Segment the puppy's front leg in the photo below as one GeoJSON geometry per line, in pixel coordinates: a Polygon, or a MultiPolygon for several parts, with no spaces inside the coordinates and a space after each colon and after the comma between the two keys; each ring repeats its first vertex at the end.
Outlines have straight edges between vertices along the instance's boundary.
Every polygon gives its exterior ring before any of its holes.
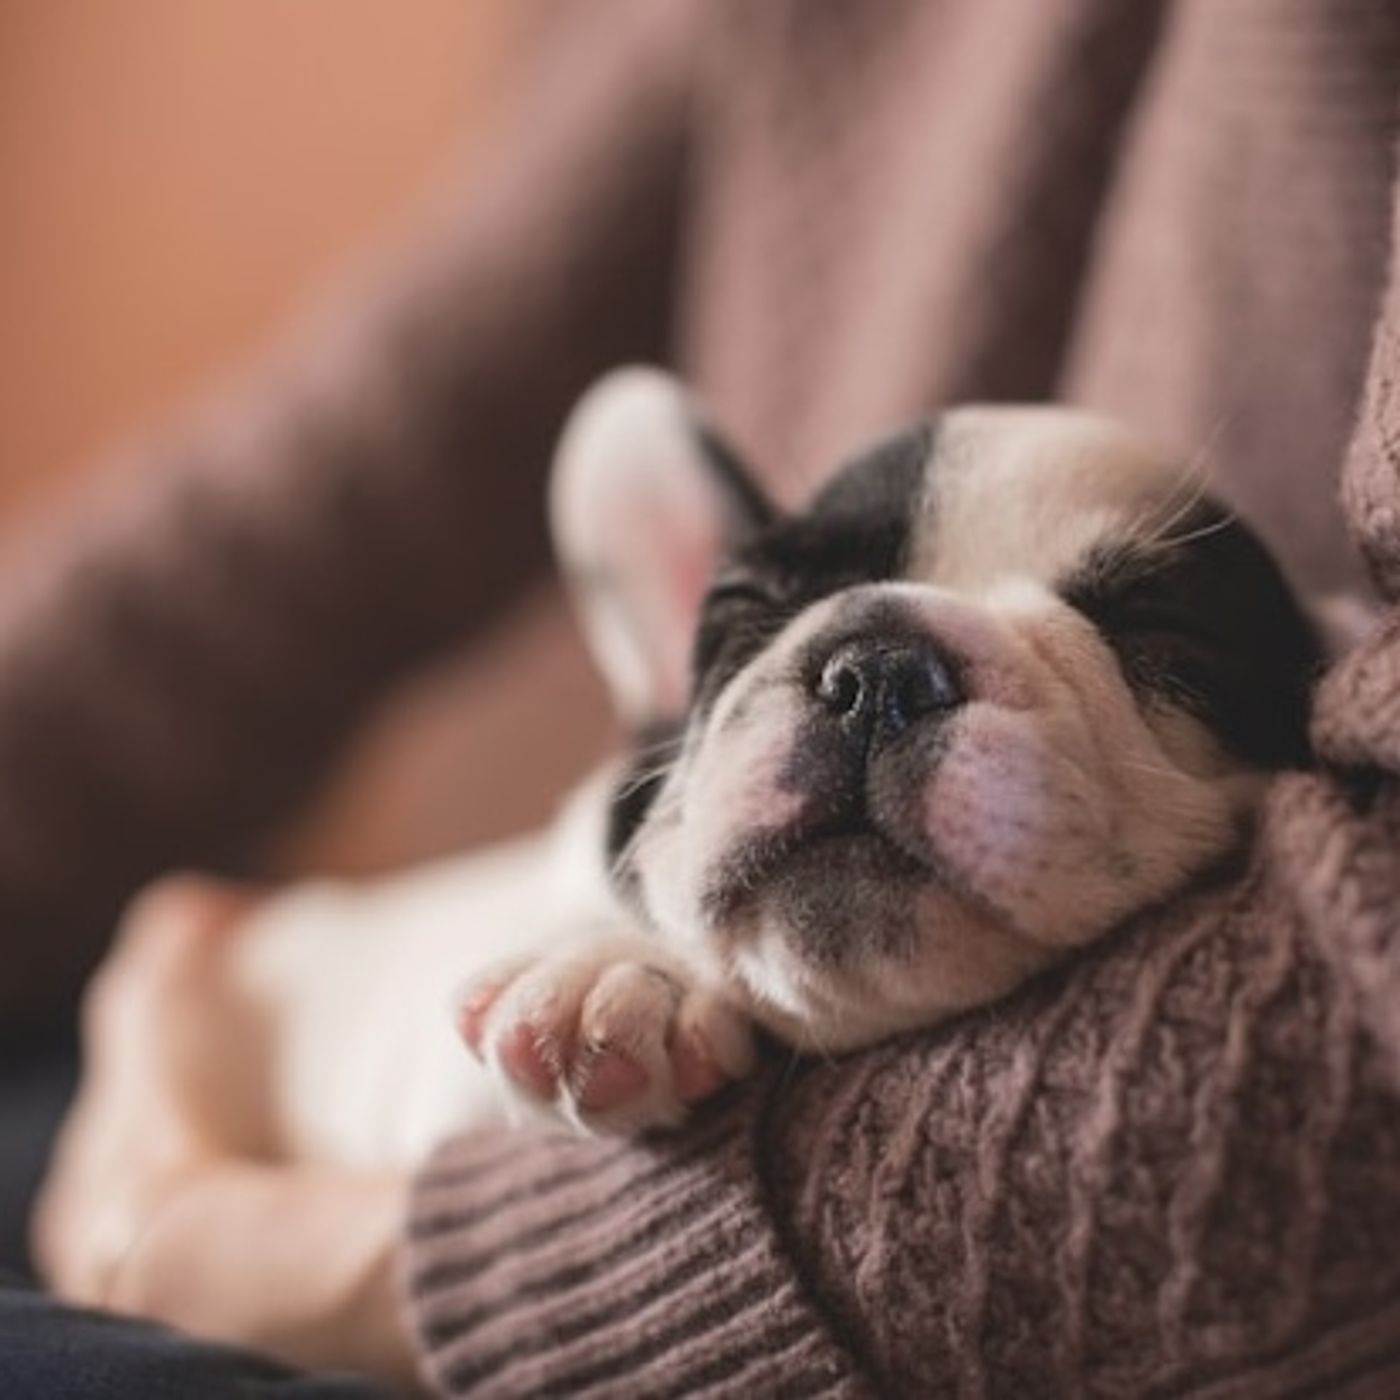
{"type": "Polygon", "coordinates": [[[468,1046],[487,1064],[512,1103],[562,1118],[581,1132],[619,1135],[677,1123],[689,1107],[750,1070],[755,1052],[748,1020],[718,993],[697,985],[686,967],[642,938],[600,936],[499,964],[472,979],[461,1002],[460,1027],[468,1046]]]}

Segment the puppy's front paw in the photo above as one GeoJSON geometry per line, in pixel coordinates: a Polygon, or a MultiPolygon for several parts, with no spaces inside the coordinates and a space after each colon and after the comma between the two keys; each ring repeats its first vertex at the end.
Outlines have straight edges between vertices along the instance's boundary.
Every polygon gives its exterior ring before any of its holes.
{"type": "Polygon", "coordinates": [[[581,1130],[598,1133],[625,1133],[678,1123],[689,1105],[706,1098],[751,1068],[754,1046],[748,1022],[719,996],[690,986],[675,971],[648,958],[643,948],[559,952],[489,970],[470,984],[461,1003],[460,1028],[467,1043],[517,1099],[552,1110],[581,1130]]]}

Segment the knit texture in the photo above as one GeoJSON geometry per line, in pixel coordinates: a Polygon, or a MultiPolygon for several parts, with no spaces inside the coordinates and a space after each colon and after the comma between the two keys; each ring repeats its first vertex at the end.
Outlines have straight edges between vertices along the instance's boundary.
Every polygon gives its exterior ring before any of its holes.
{"type": "MultiPolygon", "coordinates": [[[[406,1255],[405,1286],[433,1381],[447,1394],[659,1394],[1259,1395],[1400,1394],[1400,703],[1400,612],[1321,684],[1314,725],[1320,769],[1276,782],[1247,860],[1008,1001],[947,1028],[835,1062],[778,1063],[680,1135],[624,1148],[552,1138],[446,1144],[419,1181],[406,1255]]],[[[1346,523],[1382,596],[1400,596],[1400,290],[1389,288],[1400,18],[1376,6],[1243,4],[1001,6],[737,7],[713,27],[700,130],[699,240],[687,331],[695,372],[785,490],[797,494],[841,447],[931,398],[1059,392],[1147,423],[1213,472],[1283,546],[1296,576],[1326,586],[1353,575],[1331,480],[1364,399],[1345,478],[1346,523]]]]}
{"type": "Polygon", "coordinates": [[[952,399],[1060,396],[1098,406],[1152,431],[1249,510],[1306,585],[1331,587],[1367,573],[1393,611],[1318,691],[1317,771],[1280,780],[1242,866],[1000,1006],[945,1029],[834,1063],[777,1064],[680,1134],[638,1146],[518,1138],[447,1143],[417,1183],[404,1291],[432,1377],[447,1394],[1400,1394],[1400,1380],[1400,611],[1400,291],[1393,277],[1400,11],[1390,0],[861,0],[619,0],[603,23],[589,6],[563,6],[500,137],[501,161],[373,303],[322,328],[305,352],[166,455],[141,500],[94,517],[12,583],[0,616],[0,1013],[9,1018],[71,988],[121,900],[144,878],[175,863],[237,864],[330,760],[349,728],[393,680],[467,636],[541,565],[538,497],[553,430],[586,379],[621,358],[674,356],[782,497],[803,493],[851,446],[952,399]]]}
{"type": "Polygon", "coordinates": [[[448,1393],[535,1395],[554,1393],[733,1395],[739,1393],[856,1396],[869,1393],[854,1357],[846,1354],[823,1307],[792,1268],[786,1245],[752,1169],[763,1101],[753,1096],[698,1120],[687,1138],[644,1147],[549,1139],[523,1175],[519,1140],[463,1141],[437,1159],[420,1179],[408,1233],[414,1245],[410,1288],[424,1296],[418,1322],[435,1377],[448,1393]]]}
{"type": "MultiPolygon", "coordinates": [[[[645,1149],[542,1138],[530,1144],[460,1140],[443,1149],[420,1181],[411,1229],[409,1284],[435,1381],[449,1394],[689,1394],[752,1382],[760,1392],[1008,1395],[1289,1394],[1361,1380],[1378,1396],[1400,1384],[1400,1126],[1392,1052],[1368,1027],[1362,977],[1318,941],[1336,924],[1306,918],[1277,862],[1302,829],[1317,837],[1322,793],[1313,779],[1292,779],[1276,792],[1253,871],[1153,920],[1005,1005],[949,1028],[832,1064],[777,1065],[734,1104],[645,1149]]],[[[1327,832],[1341,867],[1361,869],[1366,826],[1333,811],[1327,832]]],[[[1373,905],[1347,876],[1327,896],[1390,921],[1383,958],[1397,962],[1394,904],[1373,905]]]]}

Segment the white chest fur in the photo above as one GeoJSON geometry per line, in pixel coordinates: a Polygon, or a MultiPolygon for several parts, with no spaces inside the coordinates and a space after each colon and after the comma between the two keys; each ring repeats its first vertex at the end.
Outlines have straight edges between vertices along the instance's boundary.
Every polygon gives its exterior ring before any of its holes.
{"type": "Polygon", "coordinates": [[[563,944],[623,917],[609,895],[598,861],[599,784],[594,782],[577,794],[552,830],[480,853],[456,858],[365,886],[319,883],[300,887],[261,906],[230,946],[229,980],[248,1030],[248,1044],[227,1055],[229,1080],[221,1088],[237,1133],[250,1147],[282,1156],[365,1169],[410,1165],[451,1129],[504,1122],[507,1102],[486,1070],[466,1052],[454,1028],[453,1006],[464,982],[484,967],[518,951],[563,944]],[[249,1112],[234,1113],[237,1104],[254,1105],[249,1112]]]}

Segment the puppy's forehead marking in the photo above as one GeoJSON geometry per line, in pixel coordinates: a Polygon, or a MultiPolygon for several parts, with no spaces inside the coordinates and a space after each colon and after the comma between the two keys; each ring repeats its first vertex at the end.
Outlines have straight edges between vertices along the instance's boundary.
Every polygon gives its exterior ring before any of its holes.
{"type": "Polygon", "coordinates": [[[1013,572],[1051,585],[1101,541],[1137,520],[1174,485],[1179,471],[1116,424],[1090,413],[1058,407],[973,407],[954,409],[940,418],[907,571],[911,578],[953,589],[977,590],[1013,572]]]}
{"type": "Polygon", "coordinates": [[[861,578],[894,577],[907,564],[916,532],[924,512],[929,463],[934,455],[934,432],[931,424],[921,423],[888,438],[843,465],[785,533],[785,542],[795,546],[810,585],[826,572],[842,583],[861,578]]]}

